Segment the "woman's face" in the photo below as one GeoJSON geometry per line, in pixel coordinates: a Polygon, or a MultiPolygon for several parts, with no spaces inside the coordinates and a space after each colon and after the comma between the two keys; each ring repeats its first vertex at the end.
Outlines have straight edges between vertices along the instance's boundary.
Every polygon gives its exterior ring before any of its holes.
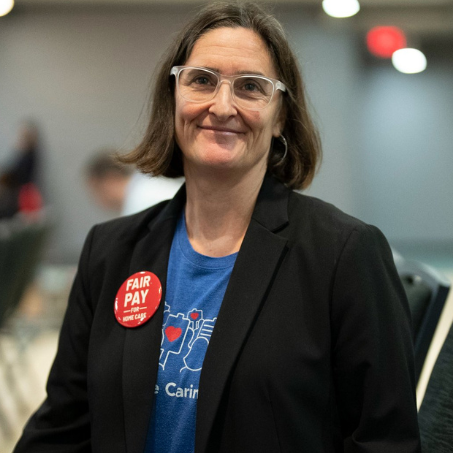
{"type": "MultiPolygon", "coordinates": [[[[265,109],[258,111],[249,111],[237,107],[231,95],[229,83],[222,83],[219,91],[212,100],[201,104],[189,102],[177,95],[175,117],[176,140],[183,154],[185,176],[191,175],[192,170],[206,169],[210,171],[217,170],[247,172],[254,172],[264,176],[267,165],[267,159],[272,138],[280,135],[282,126],[281,103],[281,93],[277,90],[271,102],[265,109]]],[[[247,73],[254,73],[277,79],[277,74],[266,46],[261,37],[251,30],[243,28],[230,28],[224,27],[207,32],[196,43],[185,65],[208,68],[228,76],[247,73]]]]}

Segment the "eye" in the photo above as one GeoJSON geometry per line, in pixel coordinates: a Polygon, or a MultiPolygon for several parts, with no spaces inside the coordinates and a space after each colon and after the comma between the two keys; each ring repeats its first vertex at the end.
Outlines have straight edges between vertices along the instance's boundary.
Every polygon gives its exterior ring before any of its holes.
{"type": "Polygon", "coordinates": [[[245,95],[267,95],[268,88],[266,86],[266,81],[263,79],[245,77],[243,78],[237,78],[235,85],[235,90],[245,95]]]}
{"type": "Polygon", "coordinates": [[[189,79],[189,85],[196,87],[200,87],[217,86],[217,81],[214,75],[207,72],[198,70],[199,71],[191,71],[189,79]]]}
{"type": "Polygon", "coordinates": [[[247,91],[261,91],[259,85],[255,82],[248,82],[243,85],[243,89],[247,91]]]}
{"type": "Polygon", "coordinates": [[[198,69],[188,68],[181,71],[179,80],[181,85],[195,89],[213,89],[217,85],[217,81],[215,75],[208,72],[198,69]]]}
{"type": "Polygon", "coordinates": [[[195,78],[194,79],[192,83],[195,83],[201,85],[206,85],[210,83],[210,81],[208,77],[204,76],[199,76],[195,78]]]}

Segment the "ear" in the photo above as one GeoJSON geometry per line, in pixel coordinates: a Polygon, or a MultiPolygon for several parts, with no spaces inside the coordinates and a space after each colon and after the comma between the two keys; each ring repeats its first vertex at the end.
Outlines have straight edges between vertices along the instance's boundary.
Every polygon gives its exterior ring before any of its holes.
{"type": "Polygon", "coordinates": [[[273,136],[275,137],[279,137],[282,133],[286,120],[286,105],[281,96],[280,100],[279,111],[277,112],[275,122],[273,128],[273,136]]]}

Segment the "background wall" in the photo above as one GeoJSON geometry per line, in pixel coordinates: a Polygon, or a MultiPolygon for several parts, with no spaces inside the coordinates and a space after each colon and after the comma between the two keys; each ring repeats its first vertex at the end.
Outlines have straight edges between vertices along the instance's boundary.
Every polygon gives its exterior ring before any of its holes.
{"type": "MultiPolygon", "coordinates": [[[[397,73],[389,63],[378,65],[365,59],[360,36],[343,26],[327,21],[321,22],[296,7],[281,7],[275,11],[284,24],[301,63],[316,119],[321,131],[324,148],[324,164],[309,193],[331,202],[348,212],[380,227],[392,242],[398,243],[453,244],[453,211],[450,207],[453,193],[452,113],[453,107],[453,62],[437,54],[424,74],[410,76],[397,73]]],[[[94,205],[84,185],[83,168],[93,151],[102,146],[131,147],[139,138],[144,125],[140,115],[146,104],[149,80],[160,56],[191,11],[174,6],[130,9],[85,7],[56,9],[46,8],[18,9],[0,20],[0,161],[8,156],[12,149],[18,122],[25,117],[35,118],[40,124],[44,139],[46,196],[53,208],[56,226],[48,260],[74,263],[89,227],[94,223],[107,219],[108,215],[94,205]]]]}
{"type": "Polygon", "coordinates": [[[91,154],[100,147],[111,146],[127,149],[137,141],[141,130],[139,119],[146,103],[150,78],[160,56],[170,40],[173,32],[177,30],[184,15],[167,10],[149,11],[133,10],[129,12],[118,9],[108,10],[85,8],[56,10],[40,9],[14,12],[2,19],[0,31],[0,110],[2,117],[0,123],[0,149],[3,154],[10,152],[13,145],[18,121],[24,117],[37,118],[44,135],[46,193],[57,223],[50,253],[51,259],[72,261],[76,259],[87,231],[93,223],[107,219],[108,215],[91,202],[89,193],[84,186],[83,169],[91,154]]]}
{"type": "Polygon", "coordinates": [[[425,72],[414,76],[409,76],[399,73],[388,66],[370,65],[362,70],[362,99],[359,124],[361,153],[360,166],[364,172],[363,190],[358,201],[360,214],[371,222],[378,223],[395,243],[403,245],[416,242],[435,247],[452,247],[453,241],[453,91],[453,51],[451,45],[439,42],[426,43],[424,49],[429,59],[429,67],[425,72]]]}

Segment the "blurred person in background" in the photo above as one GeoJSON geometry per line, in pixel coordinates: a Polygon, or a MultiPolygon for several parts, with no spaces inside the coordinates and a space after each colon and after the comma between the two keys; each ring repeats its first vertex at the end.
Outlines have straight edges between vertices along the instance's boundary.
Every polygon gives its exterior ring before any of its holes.
{"type": "Polygon", "coordinates": [[[19,126],[17,142],[15,146],[14,151],[4,169],[0,169],[0,217],[10,217],[17,213],[23,206],[38,203],[41,207],[42,203],[40,186],[38,179],[39,168],[41,159],[39,132],[37,125],[32,121],[25,121],[19,126]]]}
{"type": "Polygon", "coordinates": [[[119,163],[115,158],[115,151],[105,149],[96,153],[94,157],[87,163],[85,170],[88,187],[98,205],[107,210],[112,211],[118,215],[122,211],[126,197],[127,189],[131,179],[133,171],[131,167],[119,163]]]}
{"type": "Polygon", "coordinates": [[[173,179],[162,177],[150,177],[139,172],[133,171],[132,167],[120,163],[116,157],[117,151],[113,149],[101,149],[88,163],[85,170],[87,178],[88,186],[97,203],[105,209],[120,215],[128,215],[136,213],[159,202],[173,197],[183,182],[182,178],[173,179]]]}
{"type": "Polygon", "coordinates": [[[138,214],[97,225],[91,230],[83,250],[60,338],[59,349],[49,377],[47,399],[26,426],[15,452],[104,453],[251,453],[299,452],[318,453],[420,453],[409,307],[387,241],[378,229],[351,217],[326,202],[294,192],[311,184],[321,156],[319,137],[310,117],[298,64],[278,20],[255,4],[215,3],[204,8],[175,39],[158,69],[148,129],[140,145],[122,159],[155,176],[186,177],[185,185],[170,202],[162,202],[138,214]]]}

